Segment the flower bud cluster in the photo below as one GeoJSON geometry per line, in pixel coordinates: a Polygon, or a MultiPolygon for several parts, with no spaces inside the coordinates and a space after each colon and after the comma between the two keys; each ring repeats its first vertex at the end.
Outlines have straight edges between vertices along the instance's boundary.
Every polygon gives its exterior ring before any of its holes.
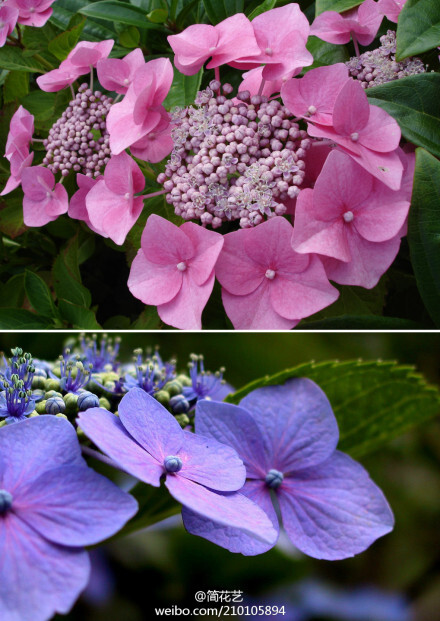
{"type": "Polygon", "coordinates": [[[69,104],[67,108],[49,131],[48,138],[44,140],[46,155],[42,162],[55,174],[60,172],[62,176],[67,176],[71,170],[82,173],[90,177],[98,177],[110,158],[109,134],[106,128],[106,118],[113,102],[112,98],[104,95],[99,91],[92,91],[87,84],[83,83],[79,88],[76,96],[69,104]]]}
{"type": "Polygon", "coordinates": [[[220,82],[212,81],[207,89],[198,93],[194,105],[184,109],[175,109],[172,114],[174,148],[163,173],[159,174],[158,181],[167,190],[166,201],[173,205],[175,213],[185,219],[200,219],[202,225],[217,228],[225,221],[239,220],[241,228],[256,226],[266,218],[284,214],[287,208],[284,202],[297,196],[305,174],[304,156],[311,143],[305,131],[300,129],[285,106],[264,96],[256,95],[251,97],[247,91],[238,94],[235,100],[225,97],[233,91],[230,84],[223,85],[223,95],[215,95],[213,91],[220,92],[220,82]]]}
{"type": "Polygon", "coordinates": [[[398,63],[395,58],[396,48],[396,33],[388,29],[388,33],[380,38],[381,46],[374,50],[365,52],[358,57],[351,58],[346,64],[349,70],[350,75],[358,80],[364,88],[368,88],[408,76],[423,73],[427,70],[423,63],[419,58],[413,57],[407,58],[398,63]]]}

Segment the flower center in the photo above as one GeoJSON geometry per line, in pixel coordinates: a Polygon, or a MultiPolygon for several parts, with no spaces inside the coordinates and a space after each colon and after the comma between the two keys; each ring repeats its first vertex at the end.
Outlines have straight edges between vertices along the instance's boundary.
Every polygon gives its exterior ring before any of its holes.
{"type": "Polygon", "coordinates": [[[164,462],[164,466],[167,472],[172,473],[179,472],[182,468],[183,464],[181,459],[177,456],[169,456],[165,458],[164,462]]]}
{"type": "Polygon", "coordinates": [[[268,47],[265,50],[266,55],[271,56],[273,55],[273,52],[272,48],[268,47]]]}
{"type": "Polygon", "coordinates": [[[352,211],[347,211],[343,214],[343,218],[346,223],[349,223],[353,221],[354,217],[354,215],[352,211]]]}
{"type": "Polygon", "coordinates": [[[359,138],[359,134],[357,132],[353,132],[350,137],[353,142],[357,142],[359,138]]]}
{"type": "Polygon", "coordinates": [[[186,270],[187,268],[187,266],[185,262],[181,262],[176,265],[177,269],[182,272],[186,270]]]}
{"type": "Polygon", "coordinates": [[[268,269],[265,274],[265,277],[270,280],[272,280],[275,278],[276,274],[276,273],[274,270],[270,269],[268,269]]]}
{"type": "Polygon", "coordinates": [[[284,478],[284,474],[279,471],[275,469],[270,469],[272,470],[269,470],[265,478],[266,485],[270,488],[273,489],[277,489],[281,484],[284,478]]]}
{"type": "Polygon", "coordinates": [[[0,515],[5,513],[11,508],[13,499],[12,495],[7,491],[3,489],[0,489],[0,515]]]}

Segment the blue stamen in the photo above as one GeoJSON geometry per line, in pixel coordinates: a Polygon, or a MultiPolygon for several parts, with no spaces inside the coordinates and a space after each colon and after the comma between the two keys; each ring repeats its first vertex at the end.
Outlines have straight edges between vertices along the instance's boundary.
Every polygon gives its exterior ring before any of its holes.
{"type": "Polygon", "coordinates": [[[0,489],[0,515],[4,514],[7,511],[11,508],[13,499],[12,495],[7,491],[3,489],[0,489]]]}
{"type": "Polygon", "coordinates": [[[183,464],[181,459],[177,456],[169,456],[164,459],[164,464],[166,471],[170,473],[174,473],[179,472],[182,468],[183,464]]]}
{"type": "Polygon", "coordinates": [[[284,478],[284,474],[279,471],[275,469],[270,469],[265,477],[265,481],[268,487],[272,489],[277,489],[281,484],[284,478]]]}

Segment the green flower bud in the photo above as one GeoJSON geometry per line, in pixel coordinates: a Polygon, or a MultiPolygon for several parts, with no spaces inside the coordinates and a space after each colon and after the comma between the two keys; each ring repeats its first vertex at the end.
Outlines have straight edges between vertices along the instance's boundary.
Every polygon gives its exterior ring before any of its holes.
{"type": "Polygon", "coordinates": [[[32,381],[32,389],[45,389],[45,386],[46,380],[44,377],[40,376],[35,376],[32,381]]]}
{"type": "Polygon", "coordinates": [[[45,387],[46,391],[59,391],[60,389],[60,381],[57,379],[50,378],[45,380],[45,387]]]}
{"type": "Polygon", "coordinates": [[[59,397],[63,398],[63,395],[59,392],[55,390],[48,390],[45,395],[46,399],[53,397],[59,397]]]}
{"type": "Polygon", "coordinates": [[[154,394],[155,399],[160,403],[166,407],[167,407],[170,399],[170,393],[165,390],[160,390],[154,394]]]}
{"type": "Polygon", "coordinates": [[[66,415],[62,413],[59,413],[55,415],[56,417],[63,418],[67,420],[67,416],[66,415]]]}
{"type": "Polygon", "coordinates": [[[78,411],[77,403],[78,397],[79,396],[72,393],[68,393],[63,397],[66,407],[65,413],[68,414],[76,414],[78,411]]]}
{"type": "Polygon", "coordinates": [[[45,414],[46,412],[45,413],[46,400],[42,400],[36,404],[35,411],[39,414],[45,414]]]}
{"type": "Polygon", "coordinates": [[[39,413],[35,410],[29,415],[29,419],[30,418],[34,417],[39,416],[39,413]]]}
{"type": "Polygon", "coordinates": [[[99,400],[99,407],[101,407],[107,410],[110,410],[111,406],[109,400],[104,397],[101,397],[99,400]]]}
{"type": "Polygon", "coordinates": [[[175,418],[182,428],[186,427],[190,422],[190,420],[186,414],[179,414],[175,416],[175,418]]]}
{"type": "Polygon", "coordinates": [[[192,385],[192,382],[189,376],[182,374],[180,375],[178,375],[176,379],[180,382],[183,387],[188,387],[192,385]]]}
{"type": "Polygon", "coordinates": [[[171,398],[172,397],[178,395],[182,393],[183,386],[182,385],[179,381],[175,380],[171,380],[171,381],[166,384],[165,383],[164,390],[165,390],[169,393],[171,398]]]}

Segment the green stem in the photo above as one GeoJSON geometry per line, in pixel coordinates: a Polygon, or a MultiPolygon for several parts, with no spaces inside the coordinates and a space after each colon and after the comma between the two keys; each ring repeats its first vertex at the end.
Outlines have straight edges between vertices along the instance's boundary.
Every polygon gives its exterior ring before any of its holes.
{"type": "Polygon", "coordinates": [[[43,65],[50,70],[53,70],[54,68],[54,67],[50,62],[45,59],[39,54],[35,54],[33,57],[39,62],[43,65]]]}

